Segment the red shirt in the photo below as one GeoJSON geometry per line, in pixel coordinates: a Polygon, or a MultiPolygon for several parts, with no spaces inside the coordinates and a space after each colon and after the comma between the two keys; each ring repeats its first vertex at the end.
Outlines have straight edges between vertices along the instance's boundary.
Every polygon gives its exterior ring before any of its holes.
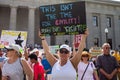
{"type": "Polygon", "coordinates": [[[34,73],[34,80],[45,80],[44,75],[44,70],[43,66],[38,63],[35,63],[33,67],[34,73]],[[41,79],[38,79],[38,74],[42,75],[41,76],[41,79]]]}

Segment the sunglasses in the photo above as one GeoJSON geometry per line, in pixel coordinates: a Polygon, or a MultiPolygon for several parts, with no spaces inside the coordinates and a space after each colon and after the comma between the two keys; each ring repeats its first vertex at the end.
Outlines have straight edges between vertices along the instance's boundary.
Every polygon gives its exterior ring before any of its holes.
{"type": "Polygon", "coordinates": [[[60,48],[60,53],[63,54],[68,54],[69,52],[69,51],[61,49],[60,48]]]}
{"type": "Polygon", "coordinates": [[[82,55],[82,57],[89,57],[89,55],[82,55]]]}

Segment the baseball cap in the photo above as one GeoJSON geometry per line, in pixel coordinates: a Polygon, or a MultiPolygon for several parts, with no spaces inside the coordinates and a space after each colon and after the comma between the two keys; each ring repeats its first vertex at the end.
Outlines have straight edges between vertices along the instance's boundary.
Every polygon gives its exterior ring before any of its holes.
{"type": "Polygon", "coordinates": [[[70,52],[70,48],[69,45],[64,44],[60,46],[60,49],[64,48],[70,52]]]}
{"type": "Polygon", "coordinates": [[[4,47],[9,50],[12,49],[18,52],[19,53],[20,53],[21,47],[19,45],[15,44],[10,44],[12,45],[6,46],[4,47]]]}

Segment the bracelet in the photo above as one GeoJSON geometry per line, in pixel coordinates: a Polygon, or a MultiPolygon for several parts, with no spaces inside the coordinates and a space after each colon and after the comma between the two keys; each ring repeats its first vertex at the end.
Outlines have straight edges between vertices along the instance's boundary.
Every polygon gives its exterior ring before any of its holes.
{"type": "Polygon", "coordinates": [[[45,40],[45,38],[40,39],[43,40],[45,40]]]}

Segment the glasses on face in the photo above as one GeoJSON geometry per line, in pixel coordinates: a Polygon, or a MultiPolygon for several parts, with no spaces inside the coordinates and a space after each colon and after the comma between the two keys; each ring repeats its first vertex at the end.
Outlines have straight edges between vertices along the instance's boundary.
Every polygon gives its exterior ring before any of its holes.
{"type": "Polygon", "coordinates": [[[69,52],[69,51],[61,49],[60,48],[60,53],[63,54],[68,54],[69,52]]]}
{"type": "Polygon", "coordinates": [[[89,55],[82,55],[82,57],[89,57],[89,55]]]}

